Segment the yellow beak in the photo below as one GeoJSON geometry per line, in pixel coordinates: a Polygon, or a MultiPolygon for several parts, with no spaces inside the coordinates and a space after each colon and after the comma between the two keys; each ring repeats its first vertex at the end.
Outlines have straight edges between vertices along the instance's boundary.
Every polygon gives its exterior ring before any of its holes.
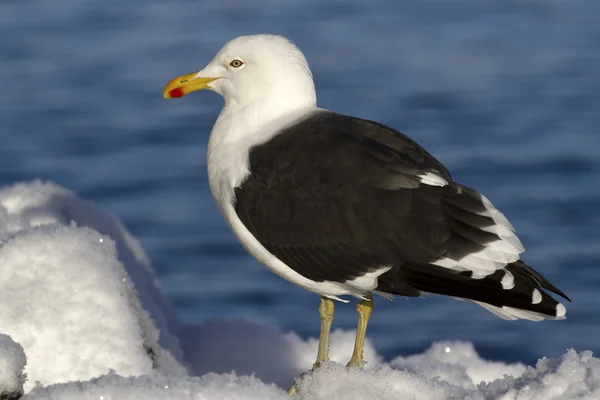
{"type": "Polygon", "coordinates": [[[182,97],[189,93],[200,90],[207,89],[209,83],[214,81],[219,78],[207,77],[196,77],[197,73],[191,73],[193,74],[182,75],[171,80],[165,87],[163,91],[163,98],[177,98],[182,97]]]}

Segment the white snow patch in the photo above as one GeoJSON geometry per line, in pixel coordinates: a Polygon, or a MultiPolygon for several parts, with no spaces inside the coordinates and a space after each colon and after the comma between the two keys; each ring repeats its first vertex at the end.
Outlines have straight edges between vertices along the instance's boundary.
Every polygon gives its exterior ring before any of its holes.
{"type": "MultiPolygon", "coordinates": [[[[440,368],[432,361],[437,357],[430,354],[408,357],[405,361],[412,367],[407,370],[395,369],[386,364],[379,364],[370,369],[362,370],[354,368],[349,369],[339,363],[327,362],[318,370],[303,377],[299,383],[299,393],[295,398],[301,400],[334,399],[371,400],[385,400],[409,399],[430,400],[484,400],[491,399],[514,400],[548,400],[597,399],[600,395],[600,361],[589,352],[578,353],[572,350],[558,359],[541,359],[535,368],[497,363],[489,363],[467,348],[467,354],[461,354],[462,350],[459,346],[454,348],[457,357],[440,368]],[[474,386],[473,381],[464,375],[465,368],[471,372],[491,380],[474,386]],[[485,371],[480,374],[474,370],[481,366],[485,371]],[[519,376],[501,376],[506,373],[522,374],[519,376]],[[418,366],[419,372],[411,372],[413,366],[418,366]],[[436,378],[441,371],[445,377],[436,378]],[[446,376],[453,382],[445,381],[446,376]]],[[[39,386],[25,396],[23,400],[62,399],[66,400],[77,399],[118,399],[123,400],[146,399],[151,400],[168,398],[172,400],[186,399],[224,400],[228,399],[269,400],[290,399],[283,389],[262,382],[256,377],[240,377],[234,373],[220,374],[209,373],[199,378],[166,377],[157,372],[146,376],[125,378],[114,374],[110,374],[84,382],[77,382],[47,386],[39,386]]],[[[442,347],[448,344],[438,344],[442,347]]]]}
{"type": "MultiPolygon", "coordinates": [[[[141,248],[117,221],[70,192],[55,185],[35,182],[22,184],[0,190],[0,297],[0,329],[22,345],[27,356],[25,392],[38,381],[43,385],[72,380],[84,380],[114,371],[125,376],[146,374],[155,369],[174,374],[185,374],[185,369],[175,360],[173,355],[158,345],[159,334],[148,314],[142,307],[138,296],[129,278],[151,276],[141,248]],[[84,225],[92,226],[113,235],[105,236],[84,225]],[[127,261],[129,276],[124,268],[123,261],[127,261]]],[[[142,279],[138,294],[149,295],[148,279],[142,279]]],[[[169,329],[162,325],[161,334],[169,338],[169,329]]],[[[145,303],[150,305],[155,298],[148,296],[145,303]]],[[[182,352],[175,348],[174,355],[182,352]]]]}
{"type": "Polygon", "coordinates": [[[499,362],[487,361],[480,358],[472,344],[465,342],[439,342],[434,344],[422,354],[396,358],[389,364],[396,368],[410,371],[429,378],[439,378],[450,383],[466,388],[473,389],[480,383],[492,381],[504,375],[519,376],[525,372],[526,366],[522,364],[507,364],[499,362]]]}
{"type": "Polygon", "coordinates": [[[10,336],[0,333],[0,398],[3,399],[23,393],[23,386],[25,379],[23,375],[23,370],[27,362],[25,354],[21,345],[13,341],[10,336]]]}
{"type": "MultiPolygon", "coordinates": [[[[278,329],[241,321],[214,321],[184,329],[181,333],[183,347],[192,369],[200,378],[187,375],[178,339],[171,333],[176,324],[142,249],[120,223],[97,208],[56,185],[34,182],[0,189],[0,329],[9,336],[0,334],[0,396],[19,395],[21,386],[25,391],[24,399],[201,399],[205,400],[246,399],[276,400],[289,398],[284,390],[303,372],[310,368],[315,358],[317,338],[303,339],[293,333],[281,333],[278,329]],[[166,350],[158,344],[159,330],[162,343],[166,350]]],[[[472,344],[455,342],[436,343],[422,354],[398,357],[386,364],[367,339],[365,351],[366,367],[362,369],[344,367],[353,348],[354,331],[333,331],[331,342],[331,360],[316,371],[308,373],[299,380],[299,400],[334,399],[364,400],[413,398],[423,400],[461,399],[544,400],[600,399],[600,361],[589,352],[569,351],[559,359],[541,359],[534,368],[480,359],[472,344]]],[[[514,310],[500,309],[510,317],[514,310]]],[[[559,318],[565,312],[557,307],[559,318]]]]}
{"type": "Polygon", "coordinates": [[[114,374],[109,374],[84,382],[77,382],[37,387],[21,400],[163,400],[167,399],[172,400],[280,400],[291,398],[282,390],[273,385],[268,385],[253,377],[245,376],[238,376],[234,373],[226,374],[208,374],[202,377],[188,378],[167,377],[157,373],[149,375],[127,378],[114,374]]]}
{"type": "MultiPolygon", "coordinates": [[[[137,291],[139,300],[160,332],[160,338],[149,318],[144,317],[146,345],[157,342],[181,363],[183,357],[175,333],[179,329],[177,321],[156,277],[152,266],[142,246],[126,229],[120,221],[108,214],[97,206],[80,198],[71,191],[52,183],[35,180],[6,187],[0,190],[0,241],[6,236],[41,225],[55,225],[88,227],[112,239],[116,248],[118,258],[137,291]]],[[[171,356],[160,353],[155,356],[164,365],[169,364],[171,356]]]]}
{"type": "Polygon", "coordinates": [[[521,376],[495,380],[489,383],[479,385],[476,393],[486,394],[483,396],[471,395],[468,399],[529,400],[536,400],[540,399],[549,400],[585,399],[589,400],[600,399],[600,359],[593,357],[592,352],[586,350],[580,353],[570,350],[559,359],[552,359],[544,358],[538,361],[535,368],[528,367],[527,371],[521,376]]]}
{"type": "Polygon", "coordinates": [[[312,399],[387,400],[409,399],[430,400],[464,399],[470,392],[462,387],[408,372],[396,370],[385,364],[381,364],[372,369],[360,370],[355,368],[349,369],[340,364],[332,363],[327,363],[315,373],[309,375],[300,382],[299,388],[301,394],[300,399],[312,399]]]}

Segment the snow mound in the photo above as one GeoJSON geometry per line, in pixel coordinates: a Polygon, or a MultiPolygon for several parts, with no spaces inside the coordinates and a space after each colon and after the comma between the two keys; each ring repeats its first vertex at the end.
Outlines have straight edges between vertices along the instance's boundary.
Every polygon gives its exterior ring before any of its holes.
{"type": "MultiPolygon", "coordinates": [[[[304,399],[346,399],[365,400],[374,398],[383,400],[402,399],[437,400],[448,399],[485,400],[489,399],[508,400],[539,400],[600,399],[600,360],[592,356],[591,352],[578,353],[571,350],[558,359],[543,359],[538,362],[535,369],[529,367],[522,376],[516,377],[499,375],[504,373],[507,368],[500,368],[500,363],[488,363],[467,348],[467,353],[461,354],[465,347],[454,349],[461,361],[454,364],[458,371],[475,368],[479,365],[484,366],[486,377],[493,378],[492,367],[496,368],[496,378],[488,383],[482,383],[471,389],[472,382],[467,382],[463,385],[456,385],[435,377],[438,367],[431,363],[420,367],[425,375],[419,375],[414,372],[394,370],[390,366],[381,364],[370,370],[347,369],[340,364],[330,363],[301,381],[300,390],[304,399]],[[426,365],[433,365],[430,370],[426,365]]],[[[440,342],[439,347],[447,345],[440,342]]]]}
{"type": "Polygon", "coordinates": [[[35,381],[47,384],[69,380],[88,379],[108,372],[111,368],[125,375],[148,374],[152,369],[152,361],[144,347],[144,334],[141,324],[140,306],[125,272],[117,258],[114,244],[111,240],[88,228],[44,226],[15,235],[0,246],[0,263],[4,270],[0,279],[0,327],[22,344],[29,359],[26,372],[30,378],[25,389],[35,381]]]}
{"type": "MultiPolygon", "coordinates": [[[[541,359],[535,369],[529,367],[522,377],[502,377],[489,383],[484,383],[470,389],[435,378],[426,377],[412,372],[397,370],[383,363],[366,370],[350,369],[339,363],[327,362],[319,370],[308,374],[300,381],[298,394],[294,397],[299,400],[370,400],[374,399],[383,400],[416,399],[423,400],[562,400],[578,399],[593,400],[600,398],[600,361],[587,352],[578,353],[570,351],[560,359],[541,359]]],[[[195,378],[169,377],[156,373],[144,376],[124,378],[113,373],[84,382],[78,382],[36,387],[23,400],[78,399],[118,399],[123,400],[146,399],[150,400],[167,398],[173,400],[201,399],[206,400],[281,400],[290,398],[283,390],[272,384],[266,384],[255,377],[239,376],[234,373],[222,374],[211,373],[195,378]]]]}
{"type": "Polygon", "coordinates": [[[529,368],[522,376],[502,379],[478,386],[478,391],[486,394],[486,397],[470,397],[474,399],[484,398],[489,399],[514,400],[535,400],[539,399],[552,400],[584,399],[595,400],[600,399],[600,359],[594,358],[592,352],[586,351],[580,353],[570,350],[559,359],[552,359],[544,358],[538,361],[535,369],[529,368]]]}
{"type": "Polygon", "coordinates": [[[23,371],[27,361],[22,346],[12,340],[9,335],[0,334],[0,399],[5,399],[18,398],[23,392],[23,386],[25,379],[23,371]]]}
{"type": "MultiPolygon", "coordinates": [[[[111,238],[116,248],[116,253],[129,278],[134,285],[140,302],[160,332],[158,343],[167,350],[181,363],[183,358],[175,332],[180,328],[166,299],[149,260],[142,246],[126,229],[120,221],[105,212],[97,206],[78,197],[75,193],[56,184],[36,180],[29,182],[25,182],[6,187],[0,190],[0,240],[17,232],[44,225],[88,227],[103,235],[111,238]]],[[[147,326],[146,333],[151,335],[151,323],[146,321],[147,326]]],[[[148,338],[149,342],[155,342],[157,338],[148,338]]]]}
{"type": "Polygon", "coordinates": [[[472,343],[458,342],[439,342],[434,344],[422,354],[414,355],[407,357],[398,357],[391,361],[391,366],[400,369],[410,371],[429,378],[439,378],[450,383],[466,388],[475,388],[478,383],[492,381],[504,375],[521,376],[526,370],[526,366],[522,364],[508,364],[482,360],[477,353],[472,343]]]}
{"type": "MultiPolygon", "coordinates": [[[[55,185],[36,181],[0,189],[0,331],[0,400],[17,399],[24,392],[23,399],[201,399],[205,400],[246,399],[268,400],[289,398],[284,389],[313,364],[318,339],[303,339],[293,333],[283,333],[274,327],[262,326],[246,321],[213,321],[180,329],[162,293],[143,249],[117,220],[65,189],[55,185]],[[192,370],[198,377],[188,376],[192,370]]],[[[559,359],[540,359],[535,367],[483,360],[470,343],[452,342],[434,343],[425,353],[398,357],[386,364],[367,339],[365,351],[366,368],[345,368],[354,343],[354,331],[338,331],[332,333],[331,359],[318,370],[304,374],[299,380],[298,400],[339,399],[500,400],[560,400],[600,398],[600,361],[587,351],[579,353],[570,350],[559,359]]]]}
{"type": "MultiPolygon", "coordinates": [[[[0,191],[0,299],[0,329],[22,345],[28,358],[26,392],[37,382],[49,384],[71,380],[84,380],[108,373],[111,369],[124,376],[148,374],[155,368],[167,373],[185,373],[181,365],[158,344],[159,333],[140,301],[121,260],[126,259],[130,270],[146,268],[142,262],[132,262],[142,258],[141,248],[116,221],[68,191],[55,185],[35,182],[13,186],[0,191]],[[110,238],[84,225],[90,225],[113,234],[110,238]],[[119,247],[130,251],[118,251],[119,247]]],[[[163,326],[163,334],[168,336],[169,330],[163,326]]]]}
{"type": "Polygon", "coordinates": [[[290,398],[282,390],[272,385],[268,385],[253,377],[244,376],[240,377],[235,374],[208,374],[200,378],[171,378],[158,374],[126,378],[113,373],[84,382],[60,384],[46,387],[38,386],[21,400],[143,400],[188,400],[192,399],[211,400],[278,400],[290,398]]]}

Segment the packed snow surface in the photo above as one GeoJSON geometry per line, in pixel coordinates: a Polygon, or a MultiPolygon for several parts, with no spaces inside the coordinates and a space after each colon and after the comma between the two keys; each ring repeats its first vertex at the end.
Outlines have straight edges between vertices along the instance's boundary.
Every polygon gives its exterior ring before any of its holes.
{"type": "MultiPolygon", "coordinates": [[[[170,310],[143,249],[119,221],[67,190],[54,184],[34,181],[0,189],[0,399],[14,399],[25,391],[24,399],[238,399],[288,399],[285,389],[313,364],[318,341],[314,338],[304,339],[293,333],[282,333],[277,328],[236,320],[208,321],[202,325],[180,327],[170,310]]],[[[559,400],[600,398],[600,361],[589,352],[568,351],[558,359],[540,359],[535,367],[483,360],[469,342],[436,342],[422,354],[399,356],[392,360],[382,360],[367,339],[364,370],[344,366],[352,350],[355,332],[337,330],[332,333],[331,361],[300,379],[298,399],[378,399],[559,400]]]]}
{"type": "Polygon", "coordinates": [[[22,394],[22,389],[25,378],[22,373],[26,363],[26,357],[21,345],[13,341],[8,335],[0,334],[0,398],[3,399],[6,397],[22,394]]]}

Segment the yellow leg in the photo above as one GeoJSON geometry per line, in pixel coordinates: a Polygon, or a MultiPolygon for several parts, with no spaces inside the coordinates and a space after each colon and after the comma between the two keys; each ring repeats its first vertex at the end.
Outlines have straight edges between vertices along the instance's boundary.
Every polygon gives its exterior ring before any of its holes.
{"type": "Polygon", "coordinates": [[[334,315],[334,301],[328,298],[321,296],[321,300],[319,308],[320,320],[321,320],[320,329],[320,333],[318,351],[316,362],[313,365],[313,369],[318,368],[322,362],[328,360],[330,330],[334,315]]]}
{"type": "MultiPolygon", "coordinates": [[[[320,333],[317,358],[315,363],[313,365],[313,370],[318,368],[324,361],[328,360],[330,330],[334,315],[334,301],[321,295],[319,310],[321,323],[320,326],[320,333]]],[[[298,387],[296,381],[288,390],[288,395],[293,395],[297,394],[298,387]]]]}
{"type": "Polygon", "coordinates": [[[358,315],[358,324],[354,349],[351,359],[347,365],[349,367],[357,366],[360,367],[363,363],[363,353],[364,343],[368,321],[372,311],[373,305],[373,300],[370,294],[367,299],[359,301],[356,306],[358,315]]]}

